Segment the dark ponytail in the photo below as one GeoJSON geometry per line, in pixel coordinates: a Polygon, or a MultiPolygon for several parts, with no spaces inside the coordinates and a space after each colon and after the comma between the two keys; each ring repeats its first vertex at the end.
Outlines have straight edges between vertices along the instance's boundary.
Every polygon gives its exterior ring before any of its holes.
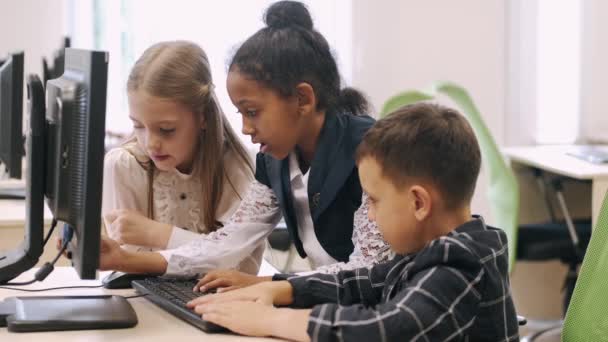
{"type": "Polygon", "coordinates": [[[346,87],[341,90],[339,96],[337,100],[336,107],[339,112],[348,113],[354,115],[361,115],[368,114],[369,110],[369,104],[367,100],[363,94],[359,91],[351,87],[346,87]]]}
{"type": "Polygon", "coordinates": [[[305,82],[311,85],[317,99],[317,110],[325,110],[329,113],[346,113],[357,115],[367,114],[368,103],[363,94],[352,88],[340,89],[341,81],[335,59],[326,40],[313,26],[313,22],[309,12],[305,5],[296,1],[280,1],[271,5],[266,11],[264,19],[267,26],[258,31],[241,45],[230,62],[229,71],[235,70],[258,82],[278,92],[281,96],[288,97],[294,95],[296,86],[301,82],[305,82]]]}

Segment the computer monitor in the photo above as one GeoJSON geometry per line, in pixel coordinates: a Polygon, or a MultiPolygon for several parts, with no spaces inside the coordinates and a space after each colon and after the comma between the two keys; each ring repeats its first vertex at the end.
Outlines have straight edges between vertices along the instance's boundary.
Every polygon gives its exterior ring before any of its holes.
{"type": "Polygon", "coordinates": [[[73,237],[69,245],[73,264],[81,279],[95,279],[98,266],[101,230],[101,206],[108,58],[107,52],[73,49],[67,48],[65,56],[65,72],[60,78],[47,81],[45,92],[38,76],[28,76],[28,109],[30,117],[30,124],[26,137],[27,142],[26,225],[26,239],[17,249],[0,256],[0,284],[6,283],[35,265],[42,252],[43,231],[42,227],[43,203],[45,199],[54,218],[73,229],[73,237]]]}
{"type": "MultiPolygon", "coordinates": [[[[8,178],[21,179],[22,173],[22,159],[24,155],[24,146],[22,125],[23,115],[23,91],[24,69],[24,52],[10,53],[7,59],[0,64],[0,165],[8,178]]],[[[0,189],[0,199],[7,198],[23,198],[23,193],[19,194],[13,193],[3,193],[3,189],[0,189]]]]}
{"type": "Polygon", "coordinates": [[[45,167],[44,163],[45,155],[45,142],[44,93],[41,82],[37,76],[32,81],[28,78],[28,103],[29,125],[26,134],[27,163],[26,174],[26,204],[25,231],[24,240],[14,249],[7,251],[0,251],[0,284],[4,284],[35,265],[42,253],[44,228],[44,201],[43,196],[45,167]]]}
{"type": "Polygon", "coordinates": [[[55,219],[68,224],[75,229],[71,245],[74,266],[82,279],[95,279],[98,266],[101,229],[101,206],[105,127],[106,94],[107,88],[108,52],[91,51],[67,48],[65,54],[65,70],[61,78],[50,80],[46,83],[47,165],[45,196],[49,207],[55,219]]]}
{"type": "Polygon", "coordinates": [[[68,37],[64,37],[63,42],[61,47],[54,52],[53,57],[53,64],[51,65],[47,62],[46,58],[43,57],[42,61],[43,65],[43,84],[46,84],[47,80],[58,78],[62,76],[64,72],[65,56],[65,49],[71,47],[71,39],[68,37]]]}

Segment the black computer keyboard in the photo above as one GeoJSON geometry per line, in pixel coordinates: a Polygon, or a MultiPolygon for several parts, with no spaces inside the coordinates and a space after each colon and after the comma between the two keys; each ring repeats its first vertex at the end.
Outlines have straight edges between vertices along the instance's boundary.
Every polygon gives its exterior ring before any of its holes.
{"type": "Polygon", "coordinates": [[[170,313],[192,325],[206,332],[225,332],[229,330],[213,323],[206,321],[198,314],[186,307],[186,303],[195,298],[199,297],[204,294],[200,292],[193,292],[193,289],[197,282],[196,280],[179,280],[159,278],[149,278],[142,280],[136,280],[132,281],[132,287],[142,294],[146,294],[146,298],[170,313]]]}

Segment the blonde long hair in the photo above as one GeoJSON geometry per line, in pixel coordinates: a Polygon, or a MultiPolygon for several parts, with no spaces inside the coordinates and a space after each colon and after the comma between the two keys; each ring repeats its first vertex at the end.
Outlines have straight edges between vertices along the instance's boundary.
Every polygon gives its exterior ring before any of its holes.
{"type": "MultiPolygon", "coordinates": [[[[216,215],[226,180],[238,196],[240,195],[227,175],[224,162],[224,155],[232,150],[243,162],[252,174],[254,169],[245,148],[226,119],[215,94],[208,59],[204,51],[197,44],[186,41],[169,41],[155,44],[148,48],[136,62],[131,71],[127,84],[127,92],[142,90],[153,96],[177,102],[187,107],[196,115],[202,115],[206,124],[205,131],[201,133],[200,144],[194,163],[199,163],[192,169],[198,169],[202,186],[202,208],[204,225],[208,231],[213,231],[222,226],[217,220],[216,215]]],[[[148,216],[153,217],[152,183],[154,172],[154,164],[150,159],[143,163],[149,174],[149,201],[148,216]]],[[[126,142],[134,142],[133,138],[126,142]]]]}

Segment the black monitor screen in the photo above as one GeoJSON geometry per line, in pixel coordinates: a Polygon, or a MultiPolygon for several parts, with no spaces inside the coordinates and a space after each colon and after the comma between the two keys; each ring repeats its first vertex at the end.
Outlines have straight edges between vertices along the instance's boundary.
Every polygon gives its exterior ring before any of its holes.
{"type": "Polygon", "coordinates": [[[45,195],[48,206],[56,219],[69,225],[74,229],[74,237],[69,248],[72,253],[74,266],[83,279],[94,279],[98,266],[101,225],[101,201],[104,149],[108,54],[105,52],[74,49],[68,48],[65,53],[65,71],[60,78],[47,81],[46,87],[46,133],[47,145],[45,195]]]}
{"type": "Polygon", "coordinates": [[[0,65],[0,163],[10,178],[20,179],[22,173],[21,169],[24,152],[24,146],[22,126],[23,108],[24,53],[17,52],[9,55],[7,59],[0,65]]]}

